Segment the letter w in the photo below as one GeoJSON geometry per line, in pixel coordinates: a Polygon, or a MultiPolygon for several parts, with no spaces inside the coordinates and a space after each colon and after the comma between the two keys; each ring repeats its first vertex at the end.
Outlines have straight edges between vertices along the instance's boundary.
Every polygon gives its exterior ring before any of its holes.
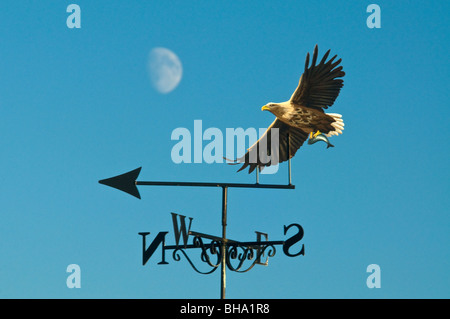
{"type": "Polygon", "coordinates": [[[181,234],[183,237],[183,241],[185,248],[186,246],[188,241],[189,233],[191,226],[191,225],[193,218],[189,217],[190,220],[188,229],[186,231],[186,225],[185,220],[186,216],[175,214],[177,213],[172,213],[171,212],[173,221],[174,233],[176,245],[178,248],[180,236],[181,234]],[[180,222],[180,227],[178,227],[178,223],[177,216],[179,216],[180,222]]]}

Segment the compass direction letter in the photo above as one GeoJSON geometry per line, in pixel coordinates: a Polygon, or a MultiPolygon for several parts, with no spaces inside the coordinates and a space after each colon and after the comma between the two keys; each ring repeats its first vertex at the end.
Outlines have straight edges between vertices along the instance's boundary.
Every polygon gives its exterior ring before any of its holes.
{"type": "Polygon", "coordinates": [[[162,244],[162,260],[157,264],[168,264],[165,260],[165,237],[168,232],[159,232],[158,234],[148,248],[146,248],[146,236],[150,234],[149,232],[139,232],[141,233],[137,233],[143,237],[143,264],[144,266],[153,254],[160,244],[162,244]]]}
{"type": "Polygon", "coordinates": [[[179,243],[180,235],[182,235],[183,239],[184,247],[186,247],[188,241],[189,233],[191,226],[191,225],[193,218],[189,218],[190,220],[189,225],[187,231],[186,228],[186,224],[185,220],[186,216],[180,215],[173,213],[171,213],[173,222],[175,241],[175,242],[178,247],[179,243]],[[179,215],[180,223],[180,227],[178,227],[177,215],[178,217],[179,215]]]}

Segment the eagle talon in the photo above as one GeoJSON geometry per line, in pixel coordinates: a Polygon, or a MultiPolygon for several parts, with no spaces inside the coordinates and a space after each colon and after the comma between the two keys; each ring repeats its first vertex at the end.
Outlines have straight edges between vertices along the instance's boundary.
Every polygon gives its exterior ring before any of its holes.
{"type": "MultiPolygon", "coordinates": [[[[313,136],[314,137],[316,137],[322,133],[318,130],[313,136]]],[[[312,132],[311,133],[312,135],[312,132]]]]}

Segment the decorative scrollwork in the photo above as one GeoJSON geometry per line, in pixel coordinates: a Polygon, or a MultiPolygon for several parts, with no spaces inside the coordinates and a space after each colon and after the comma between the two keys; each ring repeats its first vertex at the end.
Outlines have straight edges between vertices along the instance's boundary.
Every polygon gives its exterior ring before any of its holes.
{"type": "Polygon", "coordinates": [[[248,271],[254,267],[267,250],[267,257],[273,257],[276,253],[276,249],[274,245],[262,245],[258,248],[247,246],[240,246],[242,245],[231,243],[233,244],[228,244],[228,247],[226,255],[226,263],[228,268],[233,271],[242,273],[248,271]],[[253,260],[251,264],[245,269],[241,270],[246,260],[253,260]],[[230,260],[235,259],[239,261],[237,266],[235,268],[230,260]],[[242,252],[237,252],[239,248],[242,252]]]}
{"type": "Polygon", "coordinates": [[[201,248],[202,252],[201,253],[201,260],[206,263],[211,267],[217,268],[220,265],[221,261],[221,256],[220,243],[217,241],[212,240],[210,244],[209,243],[209,248],[204,245],[202,240],[201,237],[195,236],[193,240],[194,246],[201,248]],[[216,255],[217,259],[216,263],[211,263],[211,259],[208,253],[212,255],[216,255]]]}
{"type": "Polygon", "coordinates": [[[184,255],[184,256],[191,266],[195,271],[201,274],[210,274],[216,270],[222,261],[222,254],[220,248],[221,243],[213,240],[209,245],[205,245],[201,237],[195,236],[193,239],[193,244],[195,248],[201,248],[201,253],[200,257],[202,262],[207,263],[212,269],[205,272],[198,269],[191,260],[185,251],[182,246],[175,249],[172,254],[175,261],[180,261],[181,259],[180,253],[184,255]],[[211,258],[209,254],[216,255],[217,258],[215,263],[211,262],[211,258]]]}
{"type": "Polygon", "coordinates": [[[231,271],[243,273],[249,271],[257,264],[261,264],[261,258],[263,257],[267,258],[275,256],[276,252],[275,243],[265,243],[261,242],[255,243],[226,242],[225,256],[223,256],[222,248],[223,242],[219,240],[211,240],[210,244],[205,244],[201,236],[193,236],[193,245],[176,247],[173,252],[173,258],[176,262],[181,260],[181,255],[183,255],[195,271],[201,274],[210,274],[216,270],[223,261],[231,271]],[[197,268],[185,250],[192,248],[197,248],[201,250],[200,256],[200,260],[212,268],[208,271],[202,271],[197,268]]]}

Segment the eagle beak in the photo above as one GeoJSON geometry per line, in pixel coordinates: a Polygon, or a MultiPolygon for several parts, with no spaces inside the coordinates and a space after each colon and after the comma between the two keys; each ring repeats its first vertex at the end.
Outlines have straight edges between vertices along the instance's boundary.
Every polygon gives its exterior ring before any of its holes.
{"type": "Polygon", "coordinates": [[[266,105],[264,105],[261,109],[261,111],[268,110],[270,110],[270,108],[266,105]]]}

